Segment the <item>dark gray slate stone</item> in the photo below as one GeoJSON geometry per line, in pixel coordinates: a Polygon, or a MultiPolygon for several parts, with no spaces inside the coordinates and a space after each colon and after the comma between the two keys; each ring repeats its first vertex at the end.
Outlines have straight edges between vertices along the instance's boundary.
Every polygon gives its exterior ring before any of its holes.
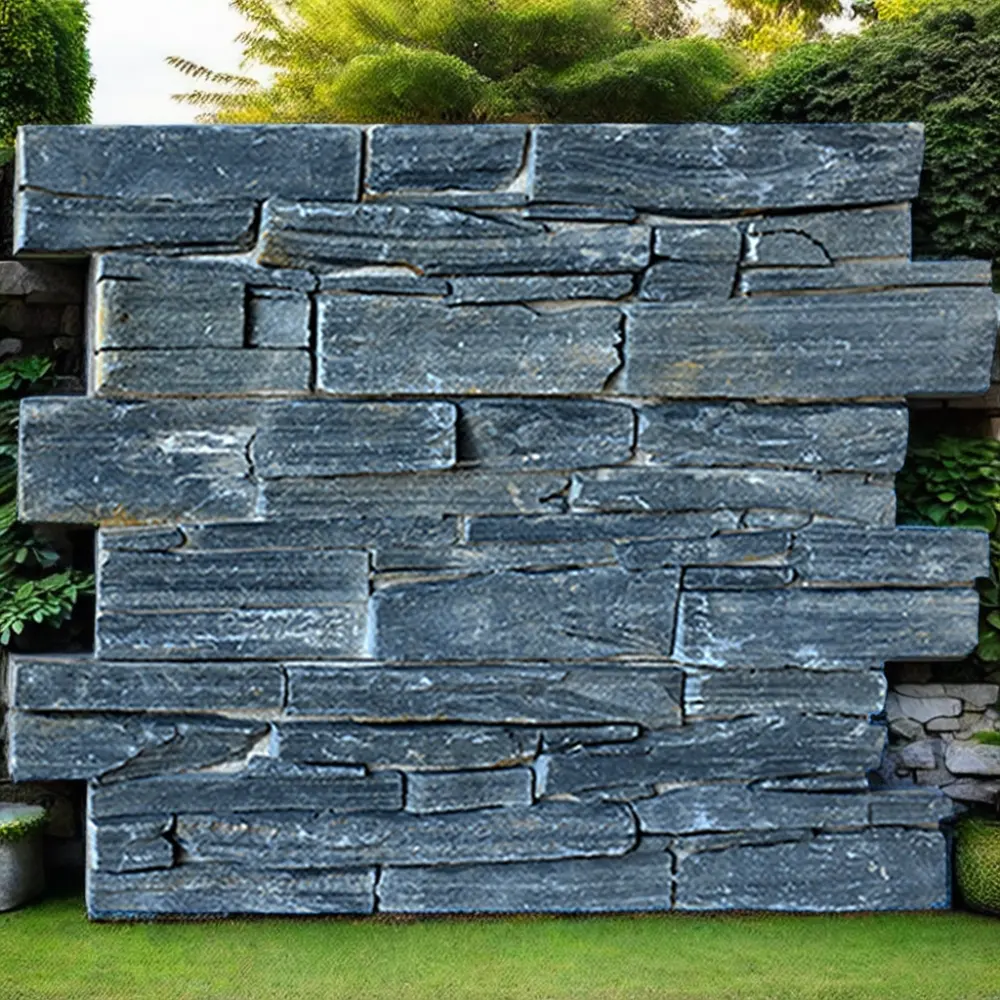
{"type": "Polygon", "coordinates": [[[917,194],[923,151],[923,132],[921,126],[889,124],[830,125],[745,125],[687,124],[683,125],[578,125],[538,126],[535,131],[532,195],[537,200],[588,202],[606,197],[609,190],[625,202],[643,209],[706,215],[762,209],[911,201],[917,194]]]}
{"type": "Polygon", "coordinates": [[[532,804],[533,774],[529,768],[507,768],[496,770],[483,770],[459,772],[414,773],[407,776],[406,795],[406,810],[415,813],[437,813],[505,806],[527,806],[532,804]]]}
{"type": "Polygon", "coordinates": [[[622,464],[631,458],[634,434],[634,411],[628,406],[585,400],[555,400],[547,402],[510,400],[464,401],[460,404],[459,451],[462,460],[488,468],[545,468],[564,469],[622,464]]]}
{"type": "Polygon", "coordinates": [[[384,771],[367,775],[333,767],[299,767],[287,765],[270,773],[263,768],[225,774],[186,774],[89,785],[88,814],[99,821],[114,817],[159,814],[235,813],[286,810],[300,810],[311,813],[324,808],[340,813],[396,811],[403,807],[403,780],[398,772],[384,771]]]}
{"type": "Polygon", "coordinates": [[[592,205],[580,205],[536,202],[527,206],[522,213],[525,219],[543,219],[559,221],[617,222],[630,223],[636,220],[638,213],[632,206],[619,202],[604,202],[592,205]]]}
{"type": "Polygon", "coordinates": [[[760,562],[783,563],[792,544],[790,533],[781,531],[747,531],[741,532],[723,532],[710,538],[678,539],[633,542],[616,546],[616,551],[621,565],[630,570],[638,570],[669,566],[693,566],[746,565],[760,562]]]}
{"type": "Polygon", "coordinates": [[[324,722],[282,722],[275,725],[280,755],[283,760],[320,764],[363,764],[367,766],[394,767],[404,770],[453,770],[503,767],[533,761],[539,749],[540,737],[537,730],[512,727],[456,725],[374,726],[324,722]]]}
{"type": "Polygon", "coordinates": [[[645,406],[639,409],[638,446],[653,463],[672,465],[771,465],[835,470],[898,471],[905,460],[909,412],[902,406],[843,406],[823,405],[773,406],[737,403],[677,403],[645,406]]]}
{"type": "Polygon", "coordinates": [[[569,499],[574,510],[601,512],[657,511],[671,512],[703,508],[730,508],[765,507],[813,512],[835,518],[879,526],[891,526],[895,520],[895,495],[889,483],[871,482],[860,475],[823,475],[811,472],[758,469],[685,469],[630,468],[575,473],[569,499]]]}
{"type": "Polygon", "coordinates": [[[336,292],[379,293],[400,295],[447,296],[451,288],[450,283],[441,279],[424,277],[403,266],[395,266],[346,268],[319,275],[319,292],[336,292]]]}
{"type": "Polygon", "coordinates": [[[245,199],[177,202],[110,197],[68,197],[46,191],[26,189],[16,192],[15,210],[14,251],[18,253],[67,253],[80,254],[107,249],[184,247],[193,249],[246,250],[252,245],[256,210],[254,202],[245,199]]]}
{"type": "Polygon", "coordinates": [[[885,741],[885,729],[857,718],[794,716],[771,716],[747,717],[723,722],[699,722],[676,729],[651,732],[634,742],[585,747],[572,754],[542,755],[535,767],[537,796],[576,794],[590,790],[644,784],[718,780],[721,775],[732,780],[832,773],[860,773],[878,767],[885,741]]]}
{"type": "Polygon", "coordinates": [[[756,791],[734,783],[730,785],[700,785],[667,790],[655,797],[638,801],[633,805],[643,833],[672,834],[801,828],[817,829],[862,828],[868,825],[869,798],[861,795],[756,791]]]}
{"type": "Polygon", "coordinates": [[[96,872],[87,873],[87,912],[92,919],[139,919],[175,914],[224,916],[238,914],[368,914],[374,911],[375,871],[253,871],[241,865],[185,865],[174,869],[118,875],[96,872]]]}
{"type": "Polygon", "coordinates": [[[16,711],[7,715],[10,771],[15,781],[75,780],[95,778],[113,773],[114,780],[197,769],[244,757],[267,731],[267,723],[253,720],[234,720],[208,716],[87,716],[47,715],[16,711]]]}
{"type": "Polygon", "coordinates": [[[671,908],[672,860],[669,854],[630,854],[622,858],[466,866],[386,868],[377,885],[380,912],[423,913],[529,913],[548,912],[571,913],[596,912],[663,911],[671,908]]]}
{"type": "Polygon", "coordinates": [[[544,753],[554,753],[574,750],[581,747],[630,742],[637,740],[641,734],[641,727],[626,725],[606,725],[602,726],[585,726],[546,728],[542,734],[542,749],[544,753]]]}
{"type": "Polygon", "coordinates": [[[989,539],[985,532],[953,529],[914,527],[886,530],[865,530],[825,525],[815,525],[795,534],[789,561],[807,586],[830,583],[937,585],[971,585],[974,579],[988,575],[989,539]]]}
{"type": "Polygon", "coordinates": [[[642,280],[639,292],[639,299],[648,301],[669,302],[694,299],[728,299],[732,293],[736,278],[736,263],[697,263],[682,261],[663,261],[650,267],[642,280]]]}
{"type": "Polygon", "coordinates": [[[942,285],[989,285],[991,278],[990,261],[946,261],[938,262],[880,261],[876,260],[844,263],[824,268],[773,268],[744,270],[740,280],[740,291],[752,295],[765,292],[784,292],[800,290],[837,290],[860,289],[870,290],[942,285]]]}
{"type": "Polygon", "coordinates": [[[192,861],[237,862],[263,868],[295,868],[354,867],[372,864],[416,865],[543,860],[573,857],[621,856],[636,844],[635,820],[627,808],[618,805],[543,803],[527,807],[513,807],[457,813],[419,815],[396,813],[339,815],[326,812],[315,818],[289,813],[247,818],[178,816],[176,839],[192,861]]]}
{"type": "Polygon", "coordinates": [[[431,128],[419,125],[384,125],[373,128],[368,135],[366,190],[375,194],[410,189],[449,190],[491,190],[509,184],[522,167],[527,141],[527,128],[519,125],[441,125],[431,128]]]}
{"type": "Polygon", "coordinates": [[[533,573],[501,572],[490,575],[449,581],[405,584],[377,591],[372,602],[376,657],[388,660],[480,660],[492,658],[537,659],[587,659],[630,654],[668,656],[673,642],[673,618],[680,573],[672,570],[632,573],[617,569],[596,568],[582,571],[533,573]]]}
{"type": "Polygon", "coordinates": [[[103,396],[220,396],[301,394],[309,391],[312,378],[312,365],[309,351],[263,349],[245,350],[207,349],[169,350],[104,351],[97,354],[94,363],[94,385],[96,393],[103,396]]]}
{"type": "Polygon", "coordinates": [[[944,835],[927,831],[875,830],[862,833],[819,836],[801,842],[740,846],[697,853],[679,858],[675,906],[678,910],[758,910],[819,911],[918,910],[948,906],[950,884],[944,835]]]}
{"type": "Polygon", "coordinates": [[[632,274],[612,274],[551,277],[545,276],[477,277],[454,278],[450,282],[451,292],[447,300],[449,304],[470,304],[513,303],[533,301],[553,301],[573,299],[591,299],[612,300],[622,298],[632,293],[635,280],[632,274]]]}
{"type": "Polygon", "coordinates": [[[738,225],[731,223],[695,224],[685,223],[657,224],[654,230],[654,255],[674,261],[701,263],[733,264],[732,275],[741,256],[743,236],[738,225]]]}
{"type": "Polygon", "coordinates": [[[24,710],[81,712],[110,711],[217,711],[237,709],[278,710],[283,704],[284,679],[281,669],[275,665],[251,663],[195,663],[143,664],[109,663],[90,656],[79,655],[54,658],[14,657],[11,662],[11,705],[24,710]]]}
{"type": "Polygon", "coordinates": [[[642,666],[635,670],[624,664],[567,669],[549,666],[496,666],[484,664],[469,668],[429,667],[289,666],[288,712],[373,722],[442,721],[542,724],[571,723],[637,722],[654,727],[681,725],[682,670],[642,666]]]}
{"type": "Polygon", "coordinates": [[[139,253],[113,252],[96,255],[92,259],[90,279],[98,283],[107,280],[132,280],[149,282],[177,289],[178,293],[190,283],[242,283],[254,290],[275,289],[313,293],[317,288],[319,279],[308,271],[267,268],[257,265],[250,254],[221,256],[217,254],[201,255],[196,253],[182,257],[139,253]]]}
{"type": "Polygon", "coordinates": [[[875,208],[853,208],[846,210],[775,216],[749,220],[747,227],[747,250],[743,265],[775,266],[813,264],[825,265],[847,258],[910,257],[912,227],[910,206],[905,204],[875,208]]]}
{"type": "Polygon", "coordinates": [[[984,392],[986,388],[996,333],[996,306],[991,290],[984,288],[944,288],[926,291],[862,293],[838,299],[835,310],[823,296],[754,299],[715,304],[627,305],[626,360],[619,392],[672,397],[841,398],[984,392]],[[941,330],[949,329],[949,351],[941,353],[941,330]]]}
{"type": "Polygon", "coordinates": [[[236,609],[194,612],[100,612],[97,617],[96,642],[98,654],[111,659],[137,660],[270,659],[314,657],[321,654],[333,658],[366,658],[367,604],[362,602],[308,608],[236,609]]]}
{"type": "Polygon", "coordinates": [[[870,823],[875,826],[903,826],[908,827],[921,826],[937,830],[942,821],[953,818],[956,810],[954,801],[937,788],[933,787],[920,788],[882,789],[870,796],[870,823]]]}
{"type": "Polygon", "coordinates": [[[99,611],[176,611],[269,608],[316,608],[334,604],[365,602],[368,597],[368,553],[356,550],[292,550],[273,549],[264,551],[216,552],[141,553],[108,551],[100,554],[99,611]]]}
{"type": "Polygon", "coordinates": [[[691,513],[585,515],[498,516],[473,518],[467,522],[466,540],[472,543],[564,543],[651,538],[706,538],[719,530],[736,529],[739,519],[739,514],[726,510],[691,513]]]}
{"type": "Polygon", "coordinates": [[[304,293],[281,289],[259,289],[254,292],[249,302],[248,347],[306,349],[310,347],[312,306],[309,296],[304,293]]]}
{"type": "Polygon", "coordinates": [[[360,184],[361,130],[352,126],[264,125],[251,127],[170,125],[166,126],[65,127],[29,126],[22,135],[17,185],[21,187],[40,188],[65,194],[187,200],[246,197],[255,200],[276,196],[338,201],[357,199],[360,184]]]}
{"type": "Polygon", "coordinates": [[[874,715],[883,710],[886,693],[886,681],[883,669],[833,670],[810,670],[791,667],[772,669],[740,668],[735,669],[690,671],[686,677],[684,687],[684,714],[686,719],[740,717],[750,714],[793,713],[805,710],[815,714],[874,715]]]}
{"type": "Polygon", "coordinates": [[[683,590],[745,590],[772,589],[790,585],[795,579],[794,570],[769,567],[760,568],[729,567],[725,568],[691,568],[684,571],[683,590]]]}
{"type": "Polygon", "coordinates": [[[86,524],[101,521],[132,523],[191,519],[197,514],[205,518],[245,518],[255,515],[257,488],[251,480],[246,452],[255,430],[252,412],[244,403],[221,404],[204,401],[115,403],[81,398],[23,400],[21,407],[20,484],[20,516],[27,521],[86,524]]]}
{"type": "Polygon", "coordinates": [[[343,395],[458,394],[500,394],[557,395],[598,392],[620,363],[617,347],[621,324],[620,311],[605,306],[539,314],[523,306],[455,307],[413,298],[320,295],[319,300],[320,361],[319,384],[322,391],[343,395]]]}
{"type": "Polygon", "coordinates": [[[245,286],[239,279],[223,280],[214,272],[201,276],[186,269],[176,274],[167,273],[161,281],[103,279],[94,286],[94,345],[97,350],[113,348],[243,348],[245,320],[244,310],[245,286]]]}
{"type": "Polygon", "coordinates": [[[149,552],[169,552],[183,547],[186,543],[185,532],[179,526],[163,528],[107,528],[99,529],[98,538],[100,546],[107,551],[149,552]]]}
{"type": "MultiPolygon", "coordinates": [[[[440,548],[420,547],[376,550],[374,558],[374,568],[379,575],[388,572],[438,571],[456,570],[468,573],[510,569],[577,569],[587,566],[617,566],[615,547],[611,542],[577,542],[551,545],[513,545],[502,543],[440,548]]],[[[382,576],[376,576],[376,587],[386,582],[382,576]]]]}
{"type": "Polygon", "coordinates": [[[114,823],[95,823],[91,821],[88,825],[88,862],[91,871],[119,873],[156,869],[168,869],[174,866],[174,846],[168,836],[174,823],[172,817],[164,817],[157,819],[136,819],[114,823]]]}
{"type": "Polygon", "coordinates": [[[674,657],[681,662],[717,666],[779,666],[791,663],[805,665],[860,660],[914,659],[928,657],[955,657],[967,654],[976,644],[978,632],[978,594],[973,590],[889,590],[878,590],[714,592],[688,592],[682,593],[674,657]]]}
{"type": "Polygon", "coordinates": [[[261,512],[272,520],[327,518],[349,518],[362,510],[370,517],[385,516],[397,518],[440,517],[451,514],[499,514],[540,513],[564,508],[563,496],[569,485],[569,476],[546,472],[506,472],[490,470],[452,470],[433,475],[376,475],[335,479],[290,479],[263,483],[261,512]]]}
{"type": "Polygon", "coordinates": [[[275,201],[265,206],[259,262],[270,266],[324,269],[331,265],[397,264],[409,266],[428,276],[449,275],[552,273],[613,273],[640,270],[650,261],[650,233],[645,227],[575,223],[540,224],[509,215],[503,217],[426,204],[384,201],[361,204],[295,203],[275,201]]]}

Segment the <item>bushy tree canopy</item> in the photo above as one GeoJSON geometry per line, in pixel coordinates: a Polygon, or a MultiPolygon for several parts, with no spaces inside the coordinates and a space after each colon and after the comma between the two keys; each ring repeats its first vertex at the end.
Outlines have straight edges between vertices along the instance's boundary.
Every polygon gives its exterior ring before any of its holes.
{"type": "Polygon", "coordinates": [[[503,120],[561,120],[678,121],[704,118],[738,76],[738,60],[721,45],[705,38],[647,39],[630,19],[629,11],[645,11],[667,31],[673,5],[652,0],[623,0],[231,0],[252,26],[239,39],[245,50],[245,70],[256,66],[270,72],[266,86],[249,77],[216,73],[177,57],[171,63],[212,87],[179,97],[204,109],[206,120],[225,122],[449,122],[503,120]]]}
{"type": "Polygon", "coordinates": [[[725,120],[783,122],[916,121],[925,124],[926,154],[920,196],[914,207],[915,250],[923,255],[989,257],[1000,258],[1000,71],[1000,0],[951,0],[929,4],[912,17],[880,20],[859,35],[798,47],[734,94],[721,114],[725,120]]]}
{"type": "Polygon", "coordinates": [[[39,123],[64,124],[89,121],[90,99],[93,87],[89,55],[86,44],[88,15],[84,0],[0,0],[0,146],[11,145],[17,127],[22,124],[39,123]]]}

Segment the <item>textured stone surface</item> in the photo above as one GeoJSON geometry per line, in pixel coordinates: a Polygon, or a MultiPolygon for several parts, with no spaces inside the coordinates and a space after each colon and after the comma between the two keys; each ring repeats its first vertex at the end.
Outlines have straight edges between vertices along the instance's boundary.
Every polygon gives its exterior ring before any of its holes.
{"type": "Polygon", "coordinates": [[[173,821],[171,817],[163,817],[159,819],[141,819],[97,824],[90,821],[88,832],[88,863],[91,870],[118,873],[171,868],[174,863],[174,846],[168,837],[173,821]]]}
{"type": "Polygon", "coordinates": [[[467,523],[466,538],[471,543],[586,543],[595,541],[655,538],[690,539],[706,538],[717,531],[737,528],[739,516],[730,510],[691,513],[639,514],[614,514],[582,517],[577,515],[499,516],[471,518],[467,523]]]}
{"type": "Polygon", "coordinates": [[[877,261],[858,261],[820,268],[788,268],[748,269],[741,274],[740,289],[744,294],[801,290],[884,289],[942,285],[982,285],[991,283],[990,261],[945,261],[941,262],[877,261]]]}
{"type": "Polygon", "coordinates": [[[731,223],[715,223],[708,225],[684,223],[658,224],[654,230],[654,256],[670,260],[706,264],[732,264],[730,276],[735,275],[735,265],[740,261],[743,237],[739,226],[731,223]]]}
{"type": "Polygon", "coordinates": [[[732,293],[736,277],[736,263],[695,263],[683,261],[664,261],[652,265],[646,272],[640,285],[639,299],[649,301],[668,302],[703,299],[728,299],[732,293]]]}
{"type": "Polygon", "coordinates": [[[536,570],[576,569],[592,566],[617,566],[616,547],[607,541],[512,546],[503,543],[481,544],[469,546],[385,548],[376,550],[373,561],[377,587],[391,583],[382,574],[395,572],[434,571],[490,572],[503,569],[536,570]]]}
{"type": "Polygon", "coordinates": [[[404,266],[379,266],[346,267],[328,270],[318,276],[319,290],[323,292],[354,293],[380,293],[398,295],[445,296],[450,293],[451,283],[442,279],[425,277],[404,266]]]}
{"type": "Polygon", "coordinates": [[[447,300],[451,304],[515,303],[537,301],[555,301],[571,299],[586,299],[613,300],[627,296],[632,292],[635,280],[632,274],[613,274],[557,277],[540,276],[478,277],[453,278],[449,283],[451,290],[447,300]]]}
{"type": "Polygon", "coordinates": [[[942,821],[954,817],[955,809],[952,800],[936,788],[908,789],[884,789],[871,796],[870,819],[873,825],[904,826],[909,827],[923,825],[937,830],[942,821]]]}
{"type": "MultiPolygon", "coordinates": [[[[722,532],[708,538],[649,540],[624,543],[614,546],[617,556],[622,566],[630,570],[639,570],[670,566],[723,566],[750,567],[784,562],[792,545],[792,534],[782,531],[742,531],[738,532],[722,532]]],[[[689,586],[689,572],[685,577],[685,586],[689,586]]]]}
{"type": "Polygon", "coordinates": [[[306,349],[310,346],[312,306],[310,298],[304,293],[281,289],[258,289],[248,303],[249,311],[247,336],[249,341],[247,346],[255,348],[271,348],[306,349]]]}
{"type": "Polygon", "coordinates": [[[533,774],[529,768],[504,768],[506,769],[429,773],[412,773],[407,776],[406,811],[417,813],[437,813],[505,806],[527,806],[532,804],[533,774]]]}
{"type": "Polygon", "coordinates": [[[984,391],[996,333],[996,309],[992,292],[985,286],[978,288],[947,288],[929,291],[864,293],[838,300],[836,310],[821,296],[783,297],[720,304],[629,305],[626,332],[628,349],[621,390],[636,395],[775,398],[886,397],[926,393],[976,393],[984,391]],[[950,330],[950,351],[940,355],[941,329],[950,330]]]}
{"type": "Polygon", "coordinates": [[[945,763],[950,772],[957,775],[1000,776],[1000,746],[956,741],[948,744],[945,756],[945,763]]]}
{"type": "Polygon", "coordinates": [[[621,362],[616,348],[620,335],[620,314],[616,309],[597,307],[539,314],[523,306],[453,307],[411,298],[319,296],[320,357],[319,385],[324,392],[353,395],[380,394],[508,394],[547,395],[598,392],[621,362]]]}

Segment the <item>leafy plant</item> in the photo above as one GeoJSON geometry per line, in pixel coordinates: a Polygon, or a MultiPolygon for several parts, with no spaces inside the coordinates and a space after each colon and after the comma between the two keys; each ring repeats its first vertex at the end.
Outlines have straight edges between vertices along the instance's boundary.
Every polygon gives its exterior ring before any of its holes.
{"type": "Polygon", "coordinates": [[[974,733],[971,738],[976,742],[985,745],[1000,746],[1000,732],[987,730],[974,733]]]}
{"type": "Polygon", "coordinates": [[[31,835],[44,829],[48,821],[48,815],[44,809],[16,807],[12,809],[6,809],[0,808],[0,844],[11,844],[19,842],[31,835]]]}
{"type": "Polygon", "coordinates": [[[13,636],[21,634],[29,623],[57,626],[68,619],[80,595],[93,592],[94,576],[72,569],[59,569],[60,557],[58,552],[30,526],[17,522],[17,468],[19,399],[44,384],[53,369],[51,360],[40,357],[10,358],[0,364],[0,645],[8,646],[13,636]]]}

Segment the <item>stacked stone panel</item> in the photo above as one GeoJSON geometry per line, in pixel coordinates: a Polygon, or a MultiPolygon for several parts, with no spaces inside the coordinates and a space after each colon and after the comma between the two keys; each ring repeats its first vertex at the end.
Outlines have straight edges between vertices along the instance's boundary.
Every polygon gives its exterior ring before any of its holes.
{"type": "Polygon", "coordinates": [[[916,126],[515,126],[25,129],[19,140],[15,239],[22,254],[90,257],[89,396],[27,400],[22,407],[20,514],[31,521],[99,525],[96,647],[93,657],[15,657],[9,675],[11,769],[16,779],[88,781],[88,908],[101,920],[204,913],[553,912],[728,909],[819,910],[916,909],[948,905],[947,800],[933,790],[870,788],[885,742],[883,661],[961,656],[974,645],[988,540],[978,533],[896,528],[892,477],[906,453],[906,394],[976,392],[988,383],[997,317],[984,264],[910,262],[909,202],[917,192],[923,137],[916,126]]]}

